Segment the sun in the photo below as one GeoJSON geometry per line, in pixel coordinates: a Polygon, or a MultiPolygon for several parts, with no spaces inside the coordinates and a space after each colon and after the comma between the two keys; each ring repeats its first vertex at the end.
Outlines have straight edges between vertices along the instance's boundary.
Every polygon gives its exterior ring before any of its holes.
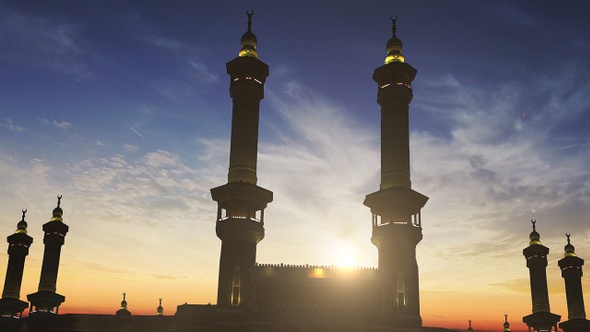
{"type": "Polygon", "coordinates": [[[336,246],[335,245],[336,251],[334,259],[336,267],[349,268],[357,267],[359,263],[358,254],[358,250],[355,245],[347,242],[343,242],[336,246]]]}

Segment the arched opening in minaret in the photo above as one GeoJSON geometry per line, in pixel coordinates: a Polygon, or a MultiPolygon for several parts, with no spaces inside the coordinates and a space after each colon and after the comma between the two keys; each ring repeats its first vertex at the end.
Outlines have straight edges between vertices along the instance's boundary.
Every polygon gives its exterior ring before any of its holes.
{"type": "Polygon", "coordinates": [[[240,303],[240,295],[241,277],[240,268],[237,264],[234,268],[232,280],[231,304],[233,306],[238,306],[240,303]]]}
{"type": "Polygon", "coordinates": [[[396,299],[397,303],[397,307],[400,311],[401,310],[405,309],[406,305],[406,288],[405,283],[404,276],[403,272],[399,271],[397,274],[397,297],[396,299]]]}

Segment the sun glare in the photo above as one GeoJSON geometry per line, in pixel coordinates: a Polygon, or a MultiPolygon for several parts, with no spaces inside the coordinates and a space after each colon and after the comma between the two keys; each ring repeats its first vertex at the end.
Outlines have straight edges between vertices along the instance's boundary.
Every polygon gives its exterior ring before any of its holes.
{"type": "Polygon", "coordinates": [[[358,256],[358,252],[357,248],[353,245],[344,241],[341,245],[335,246],[336,250],[335,256],[334,258],[336,267],[350,268],[357,267],[359,263],[358,256]]]}

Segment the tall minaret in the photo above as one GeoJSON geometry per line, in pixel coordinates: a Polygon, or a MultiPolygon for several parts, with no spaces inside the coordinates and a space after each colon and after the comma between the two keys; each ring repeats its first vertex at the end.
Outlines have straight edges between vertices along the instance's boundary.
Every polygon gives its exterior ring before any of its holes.
{"type": "Polygon", "coordinates": [[[59,307],[65,300],[65,296],[56,293],[56,284],[62,245],[65,243],[65,237],[70,227],[63,222],[63,211],[60,206],[62,196],[58,195],[57,207],[53,211],[51,220],[43,225],[44,237],[44,244],[45,246],[38,292],[26,296],[31,304],[30,312],[33,314],[38,312],[43,313],[53,313],[57,314],[59,307]]]}
{"type": "Polygon", "coordinates": [[[257,181],[256,171],[258,138],[259,110],[260,101],[264,96],[264,85],[268,72],[268,66],[257,58],[257,39],[251,30],[253,11],[248,13],[248,29],[241,39],[241,49],[237,58],[227,63],[227,72],[230,76],[230,95],[233,100],[231,141],[228,183],[222,186],[211,189],[212,199],[218,203],[216,232],[222,243],[221,249],[217,304],[221,307],[242,307],[251,305],[252,292],[251,269],[255,266],[257,243],[264,238],[264,210],[273,198],[272,192],[256,185],[257,181]]]}
{"type": "Polygon", "coordinates": [[[421,209],[427,201],[427,197],[411,189],[409,153],[409,104],[412,98],[411,83],[418,71],[405,62],[402,53],[402,41],[396,37],[396,19],[392,19],[392,37],[387,43],[387,55],[385,65],[376,69],[373,76],[378,85],[377,101],[381,107],[381,177],[380,190],[365,197],[364,204],[371,209],[373,230],[372,235],[372,242],[378,249],[378,269],[385,281],[384,310],[391,321],[388,324],[397,326],[397,330],[416,331],[421,329],[422,323],[420,312],[418,267],[416,257],[416,246],[422,240],[421,209]]]}
{"type": "Polygon", "coordinates": [[[585,307],[584,303],[581,279],[583,274],[582,269],[585,260],[578,257],[575,252],[575,248],[570,242],[570,234],[566,234],[567,240],[567,244],[564,248],[564,257],[557,262],[562,271],[562,277],[564,278],[568,311],[568,320],[559,324],[559,327],[566,332],[586,332],[590,331],[590,321],[586,319],[585,307]]]}
{"type": "Polygon", "coordinates": [[[523,317],[523,321],[529,327],[529,331],[557,331],[557,324],[560,320],[560,316],[550,312],[546,273],[548,248],[542,245],[540,239],[540,235],[536,230],[536,220],[531,220],[533,231],[529,234],[530,241],[529,246],[523,249],[523,255],[525,256],[529,270],[532,304],[532,314],[523,317]]]}
{"type": "Polygon", "coordinates": [[[0,302],[0,311],[1,317],[16,317],[21,316],[23,311],[28,307],[28,303],[20,300],[20,292],[24,268],[25,259],[29,252],[30,246],[34,240],[27,233],[27,223],[25,220],[26,209],[22,209],[22,219],[17,224],[17,229],[15,233],[6,238],[9,244],[8,251],[9,258],[8,262],[4,288],[0,302]]]}

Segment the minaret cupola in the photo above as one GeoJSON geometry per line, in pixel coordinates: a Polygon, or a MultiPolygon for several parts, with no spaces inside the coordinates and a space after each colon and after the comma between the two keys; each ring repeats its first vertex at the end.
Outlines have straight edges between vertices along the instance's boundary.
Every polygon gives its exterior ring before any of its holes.
{"type": "Polygon", "coordinates": [[[241,41],[241,49],[239,53],[239,57],[251,57],[258,58],[258,53],[256,49],[257,47],[257,40],[256,36],[252,33],[251,29],[252,21],[251,19],[255,11],[252,10],[245,13],[248,15],[248,29],[246,33],[242,36],[241,41]]]}
{"type": "Polygon", "coordinates": [[[533,230],[530,234],[529,237],[530,240],[529,245],[540,245],[541,243],[540,239],[540,235],[536,230],[536,225],[535,227],[536,221],[537,220],[531,220],[533,230]]]}
{"type": "Polygon", "coordinates": [[[124,292],[122,293],[123,297],[123,298],[121,302],[120,308],[116,313],[117,316],[130,316],[131,314],[131,313],[128,309],[128,304],[126,300],[126,293],[124,292]]]}
{"type": "Polygon", "coordinates": [[[63,222],[63,211],[60,206],[60,202],[62,197],[62,195],[58,195],[57,198],[58,200],[56,208],[54,209],[52,213],[52,217],[50,221],[54,221],[63,222]]]}
{"type": "Polygon", "coordinates": [[[396,27],[397,15],[395,18],[391,17],[392,25],[392,37],[388,41],[386,45],[386,49],[387,55],[385,59],[385,65],[393,62],[404,62],[405,60],[402,54],[402,41],[397,37],[396,32],[396,27]]]}
{"type": "Polygon", "coordinates": [[[575,247],[570,243],[570,234],[568,233],[566,233],[567,241],[567,243],[564,248],[564,257],[576,257],[575,251],[575,247]]]}
{"type": "Polygon", "coordinates": [[[18,234],[27,234],[27,229],[28,225],[26,221],[25,220],[25,215],[27,211],[27,209],[23,209],[22,212],[22,219],[17,224],[17,229],[15,233],[18,234]]]}

